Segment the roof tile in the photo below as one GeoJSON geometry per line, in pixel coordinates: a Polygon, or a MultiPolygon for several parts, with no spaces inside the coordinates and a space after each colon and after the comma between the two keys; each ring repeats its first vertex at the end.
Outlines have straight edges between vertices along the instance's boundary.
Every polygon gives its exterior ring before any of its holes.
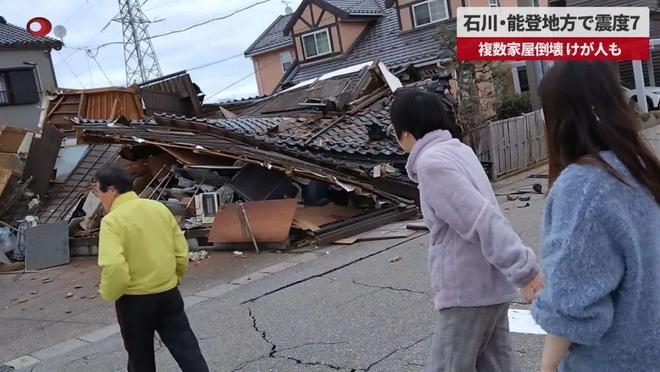
{"type": "Polygon", "coordinates": [[[6,22],[4,18],[0,16],[0,48],[6,47],[17,48],[51,48],[60,49],[63,44],[61,41],[47,37],[36,37],[27,32],[25,28],[11,24],[6,22]]]}
{"type": "Polygon", "coordinates": [[[285,36],[283,31],[291,16],[292,15],[280,15],[257,39],[245,52],[245,55],[250,55],[266,51],[279,46],[285,46],[293,43],[293,38],[290,36],[285,36]]]}

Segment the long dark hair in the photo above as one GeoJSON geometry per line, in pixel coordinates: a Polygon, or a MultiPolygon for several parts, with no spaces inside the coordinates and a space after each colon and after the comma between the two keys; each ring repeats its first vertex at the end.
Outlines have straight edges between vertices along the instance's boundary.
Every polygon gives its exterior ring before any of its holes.
{"type": "Polygon", "coordinates": [[[557,62],[543,77],[539,89],[544,111],[549,158],[549,180],[551,185],[568,165],[575,163],[588,163],[601,167],[624,183],[623,176],[602,159],[599,153],[605,150],[612,151],[627,168],[635,179],[652,193],[656,201],[660,204],[660,162],[640,138],[640,120],[629,102],[625,97],[613,66],[607,62],[587,61],[589,62],[557,62]]]}
{"type": "Polygon", "coordinates": [[[414,87],[416,88],[401,88],[395,92],[395,96],[390,109],[390,117],[397,136],[400,138],[404,131],[409,132],[417,141],[430,132],[437,130],[447,130],[451,133],[453,138],[462,139],[463,133],[461,129],[455,122],[452,115],[445,106],[439,93],[433,93],[414,87]]]}

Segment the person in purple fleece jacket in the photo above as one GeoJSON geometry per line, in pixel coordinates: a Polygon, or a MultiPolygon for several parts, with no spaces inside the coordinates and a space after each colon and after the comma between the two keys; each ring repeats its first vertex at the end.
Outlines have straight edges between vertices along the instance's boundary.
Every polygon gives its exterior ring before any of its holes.
{"type": "Polygon", "coordinates": [[[410,179],[418,184],[423,217],[430,230],[430,247],[428,255],[428,265],[434,297],[434,304],[438,314],[437,328],[433,338],[430,358],[427,371],[440,372],[461,371],[510,372],[515,370],[509,333],[508,318],[509,303],[519,298],[518,286],[525,300],[530,302],[543,285],[537,260],[532,250],[523,244],[501,211],[488,178],[480,162],[471,148],[460,142],[460,128],[450,120],[439,95],[416,88],[401,88],[396,94],[391,107],[390,116],[401,147],[409,154],[407,169],[410,179]]]}

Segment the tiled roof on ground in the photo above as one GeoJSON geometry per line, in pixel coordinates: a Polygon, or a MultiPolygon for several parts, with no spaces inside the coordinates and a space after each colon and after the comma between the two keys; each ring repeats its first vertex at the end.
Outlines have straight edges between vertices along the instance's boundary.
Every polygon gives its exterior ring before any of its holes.
{"type": "Polygon", "coordinates": [[[257,39],[244,53],[247,56],[266,51],[274,48],[293,44],[293,37],[284,35],[284,28],[290,19],[292,15],[280,15],[257,39]]]}
{"type": "MultiPolygon", "coordinates": [[[[386,103],[381,103],[376,111],[368,111],[363,114],[334,118],[323,119],[268,117],[243,117],[231,119],[197,119],[196,122],[204,123],[260,142],[291,151],[324,151],[328,155],[336,154],[341,155],[365,155],[376,157],[405,156],[394,139],[387,134],[389,119],[386,103]]],[[[156,116],[157,121],[171,119],[189,121],[193,120],[171,115],[156,116]]]]}
{"type": "Polygon", "coordinates": [[[14,25],[6,22],[4,17],[0,16],[0,48],[51,48],[60,49],[63,44],[61,41],[47,37],[36,37],[27,32],[25,28],[14,25]]]}
{"type": "MultiPolygon", "coordinates": [[[[378,58],[390,69],[399,66],[412,63],[421,63],[449,57],[450,53],[447,49],[443,49],[437,37],[439,23],[424,28],[411,31],[401,31],[399,24],[396,7],[384,10],[383,16],[370,25],[356,43],[354,48],[341,57],[322,63],[306,66],[299,66],[284,80],[289,83],[295,83],[320,76],[325,73],[345,67],[370,61],[378,58]]],[[[442,22],[448,27],[453,28],[455,24],[455,19],[442,22]]],[[[385,8],[385,0],[375,0],[381,8],[385,8]]]]}

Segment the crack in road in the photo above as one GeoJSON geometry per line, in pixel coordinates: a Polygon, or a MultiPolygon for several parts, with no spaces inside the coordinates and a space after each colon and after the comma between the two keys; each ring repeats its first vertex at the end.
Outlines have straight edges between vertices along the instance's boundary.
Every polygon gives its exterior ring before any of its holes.
{"type": "Polygon", "coordinates": [[[322,273],[317,274],[301,279],[267,292],[256,297],[241,302],[241,305],[254,302],[262,298],[297,285],[316,278],[322,277],[326,275],[337,271],[382,253],[398,247],[420,237],[426,235],[424,234],[406,240],[359,258],[326,271],[322,273]]]}
{"type": "Polygon", "coordinates": [[[369,284],[358,282],[356,280],[352,280],[353,284],[370,288],[386,289],[396,291],[400,291],[410,293],[419,294],[423,294],[428,296],[431,295],[427,292],[413,290],[405,288],[399,288],[388,286],[371,285],[369,284]]]}
{"type": "Polygon", "coordinates": [[[260,357],[243,363],[231,371],[236,372],[241,370],[251,364],[266,359],[278,359],[294,361],[297,364],[308,366],[321,366],[336,370],[348,370],[352,372],[358,371],[354,368],[343,367],[321,362],[309,362],[290,356],[281,356],[276,354],[280,352],[294,350],[302,347],[314,345],[326,345],[348,344],[347,342],[314,342],[306,343],[288,348],[278,350],[277,345],[268,339],[266,331],[259,329],[256,317],[250,308],[248,308],[248,313],[252,321],[252,327],[260,336],[263,340],[271,346],[269,354],[260,357]]]}
{"type": "Polygon", "coordinates": [[[372,363],[366,368],[365,369],[361,369],[358,371],[369,371],[375,366],[380,363],[384,360],[388,358],[392,355],[399,351],[401,349],[395,349],[386,355],[372,363]]]}

